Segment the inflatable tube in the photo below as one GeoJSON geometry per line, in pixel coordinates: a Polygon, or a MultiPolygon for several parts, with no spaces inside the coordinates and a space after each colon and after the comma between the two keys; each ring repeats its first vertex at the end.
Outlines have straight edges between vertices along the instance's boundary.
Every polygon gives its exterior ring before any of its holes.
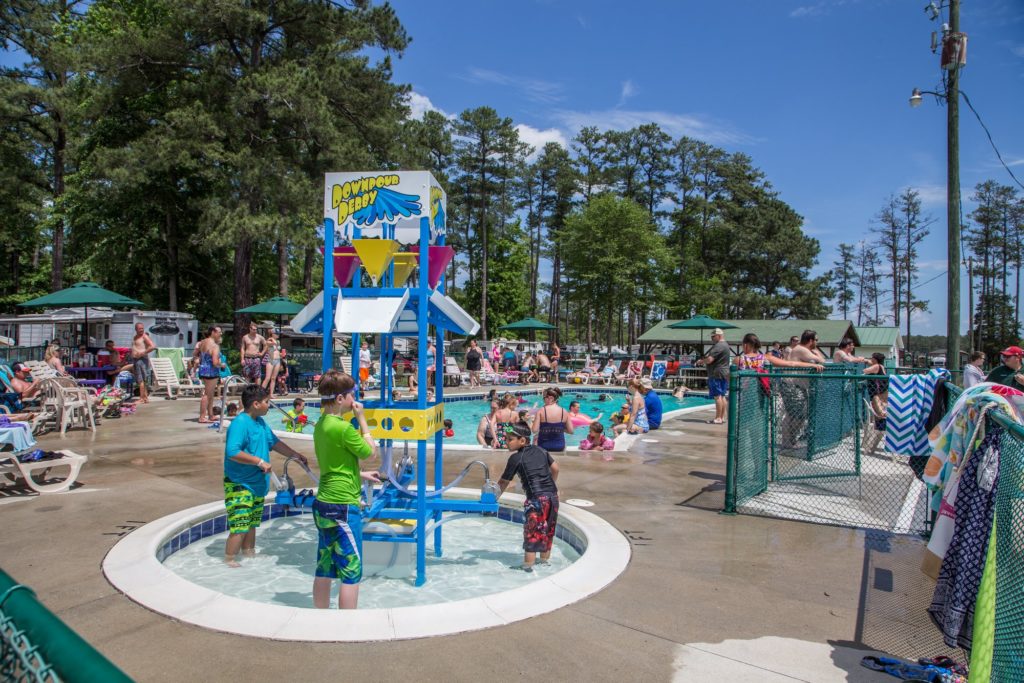
{"type": "Polygon", "coordinates": [[[570,417],[571,423],[575,426],[583,426],[591,424],[594,420],[582,414],[580,415],[570,417]]]}

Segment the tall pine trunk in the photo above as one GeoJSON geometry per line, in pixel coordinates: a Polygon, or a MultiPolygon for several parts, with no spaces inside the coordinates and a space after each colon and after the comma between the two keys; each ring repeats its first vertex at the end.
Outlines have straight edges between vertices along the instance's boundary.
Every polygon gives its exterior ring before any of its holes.
{"type": "Polygon", "coordinates": [[[287,297],[289,292],[288,263],[288,255],[287,240],[283,237],[278,240],[277,246],[278,256],[278,291],[281,296],[287,297]]]}

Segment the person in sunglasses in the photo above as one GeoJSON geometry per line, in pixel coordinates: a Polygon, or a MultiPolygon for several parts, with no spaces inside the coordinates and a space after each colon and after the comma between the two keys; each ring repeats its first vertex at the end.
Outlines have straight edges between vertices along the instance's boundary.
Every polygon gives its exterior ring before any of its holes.
{"type": "Polygon", "coordinates": [[[504,471],[498,483],[500,490],[499,496],[503,494],[515,476],[519,476],[526,499],[524,506],[524,558],[522,563],[511,568],[532,573],[538,552],[540,554],[539,563],[544,565],[549,562],[557,521],[559,503],[556,482],[559,471],[558,465],[546,450],[530,444],[531,430],[526,424],[519,423],[504,427],[507,447],[511,452],[504,471]]]}

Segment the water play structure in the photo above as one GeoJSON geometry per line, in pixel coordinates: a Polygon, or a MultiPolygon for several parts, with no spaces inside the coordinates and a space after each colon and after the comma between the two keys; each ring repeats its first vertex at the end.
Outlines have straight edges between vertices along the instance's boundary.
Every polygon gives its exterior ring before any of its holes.
{"type": "MultiPolygon", "coordinates": [[[[391,556],[414,561],[417,586],[426,582],[426,547],[431,538],[435,557],[443,555],[443,525],[453,518],[442,513],[497,514],[497,486],[484,462],[473,461],[451,482],[443,482],[444,383],[437,380],[434,400],[427,400],[428,369],[439,378],[444,375],[443,354],[437,351],[432,369],[423,362],[417,363],[417,395],[409,401],[393,399],[394,337],[415,337],[418,359],[427,359],[431,328],[436,349],[443,349],[444,331],[473,336],[480,325],[445,293],[445,271],[455,254],[446,244],[446,193],[428,171],[328,173],[325,177],[323,240],[324,266],[323,291],[292,320],[293,330],[322,334],[322,371],[331,368],[335,334],[351,334],[351,349],[359,350],[361,334],[375,334],[380,358],[380,399],[369,400],[362,384],[359,388],[369,426],[380,447],[385,484],[377,490],[364,486],[365,543],[408,544],[416,553],[393,552],[391,556]],[[459,484],[473,466],[483,467],[486,480],[478,500],[444,498],[444,492],[459,484]],[[433,450],[432,472],[428,471],[428,444],[433,450]]],[[[277,501],[292,504],[311,504],[309,497],[296,496],[289,477],[278,488],[277,501]]],[[[345,370],[359,380],[359,353],[352,353],[352,367],[345,370]]]]}

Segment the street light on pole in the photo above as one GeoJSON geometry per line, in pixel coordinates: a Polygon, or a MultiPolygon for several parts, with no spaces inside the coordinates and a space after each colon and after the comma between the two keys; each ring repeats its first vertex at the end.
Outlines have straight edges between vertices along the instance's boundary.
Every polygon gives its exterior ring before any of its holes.
{"type": "MultiPolygon", "coordinates": [[[[959,0],[943,0],[937,5],[933,1],[924,9],[932,20],[939,19],[942,9],[949,8],[949,22],[943,26],[941,67],[947,71],[944,92],[923,91],[915,87],[909,101],[911,107],[917,107],[922,103],[922,94],[931,94],[946,102],[947,110],[947,325],[946,367],[955,370],[960,368],[960,203],[959,160],[959,68],[965,63],[966,51],[966,36],[959,31],[959,0]]],[[[937,44],[933,37],[933,51],[937,44]]]]}

